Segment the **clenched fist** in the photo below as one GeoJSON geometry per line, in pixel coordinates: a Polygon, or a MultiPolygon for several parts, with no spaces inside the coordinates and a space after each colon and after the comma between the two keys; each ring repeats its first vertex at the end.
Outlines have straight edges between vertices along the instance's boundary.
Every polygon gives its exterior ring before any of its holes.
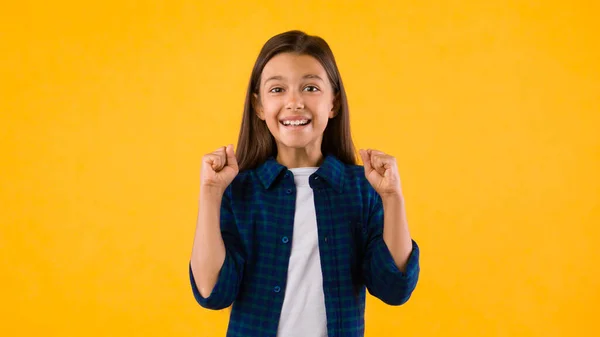
{"type": "Polygon", "coordinates": [[[206,188],[223,193],[227,187],[234,179],[237,175],[239,171],[237,160],[233,149],[233,145],[224,146],[211,153],[204,155],[202,160],[201,177],[201,188],[206,188]]]}
{"type": "Polygon", "coordinates": [[[383,152],[369,149],[368,150],[359,150],[364,166],[365,176],[369,182],[382,198],[385,198],[389,196],[402,196],[400,178],[396,162],[396,158],[383,152]]]}

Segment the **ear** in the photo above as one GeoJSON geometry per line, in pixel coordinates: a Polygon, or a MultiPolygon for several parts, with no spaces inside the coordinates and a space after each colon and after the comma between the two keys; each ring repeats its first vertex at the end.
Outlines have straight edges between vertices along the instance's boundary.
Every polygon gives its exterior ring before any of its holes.
{"type": "Polygon", "coordinates": [[[341,107],[340,98],[340,94],[338,93],[336,93],[333,99],[332,105],[332,109],[331,109],[329,114],[329,118],[333,118],[337,116],[339,112],[341,107]]]}
{"type": "Polygon", "coordinates": [[[259,94],[254,93],[252,97],[252,105],[256,114],[258,118],[264,121],[265,119],[264,114],[261,103],[260,104],[260,99],[258,95],[259,94]]]}

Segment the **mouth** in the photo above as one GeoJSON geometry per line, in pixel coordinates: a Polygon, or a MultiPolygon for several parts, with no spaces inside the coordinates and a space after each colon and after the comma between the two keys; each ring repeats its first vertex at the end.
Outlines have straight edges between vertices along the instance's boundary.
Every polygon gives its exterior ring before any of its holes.
{"type": "Polygon", "coordinates": [[[300,120],[281,120],[279,123],[287,128],[297,129],[302,128],[310,124],[312,120],[308,119],[304,119],[300,120]]]}

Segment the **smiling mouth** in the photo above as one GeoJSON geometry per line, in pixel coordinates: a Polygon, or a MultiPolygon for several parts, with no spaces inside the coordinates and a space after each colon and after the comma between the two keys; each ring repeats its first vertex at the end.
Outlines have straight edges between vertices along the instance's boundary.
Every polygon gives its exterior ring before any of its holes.
{"type": "Polygon", "coordinates": [[[309,119],[305,119],[307,120],[292,120],[280,121],[280,125],[281,124],[287,127],[299,127],[308,125],[312,121],[309,119]]]}

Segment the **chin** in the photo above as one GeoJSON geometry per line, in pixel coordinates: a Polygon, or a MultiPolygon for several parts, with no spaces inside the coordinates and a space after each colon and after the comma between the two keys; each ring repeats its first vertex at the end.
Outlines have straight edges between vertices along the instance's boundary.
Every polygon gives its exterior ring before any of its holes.
{"type": "Polygon", "coordinates": [[[295,140],[290,140],[278,141],[279,145],[288,148],[297,149],[301,149],[305,148],[309,146],[310,142],[309,140],[305,140],[293,139],[295,140]]]}
{"type": "Polygon", "coordinates": [[[283,146],[287,148],[298,149],[302,149],[307,147],[309,145],[306,143],[300,143],[294,142],[290,142],[288,143],[282,143],[283,146]]]}

